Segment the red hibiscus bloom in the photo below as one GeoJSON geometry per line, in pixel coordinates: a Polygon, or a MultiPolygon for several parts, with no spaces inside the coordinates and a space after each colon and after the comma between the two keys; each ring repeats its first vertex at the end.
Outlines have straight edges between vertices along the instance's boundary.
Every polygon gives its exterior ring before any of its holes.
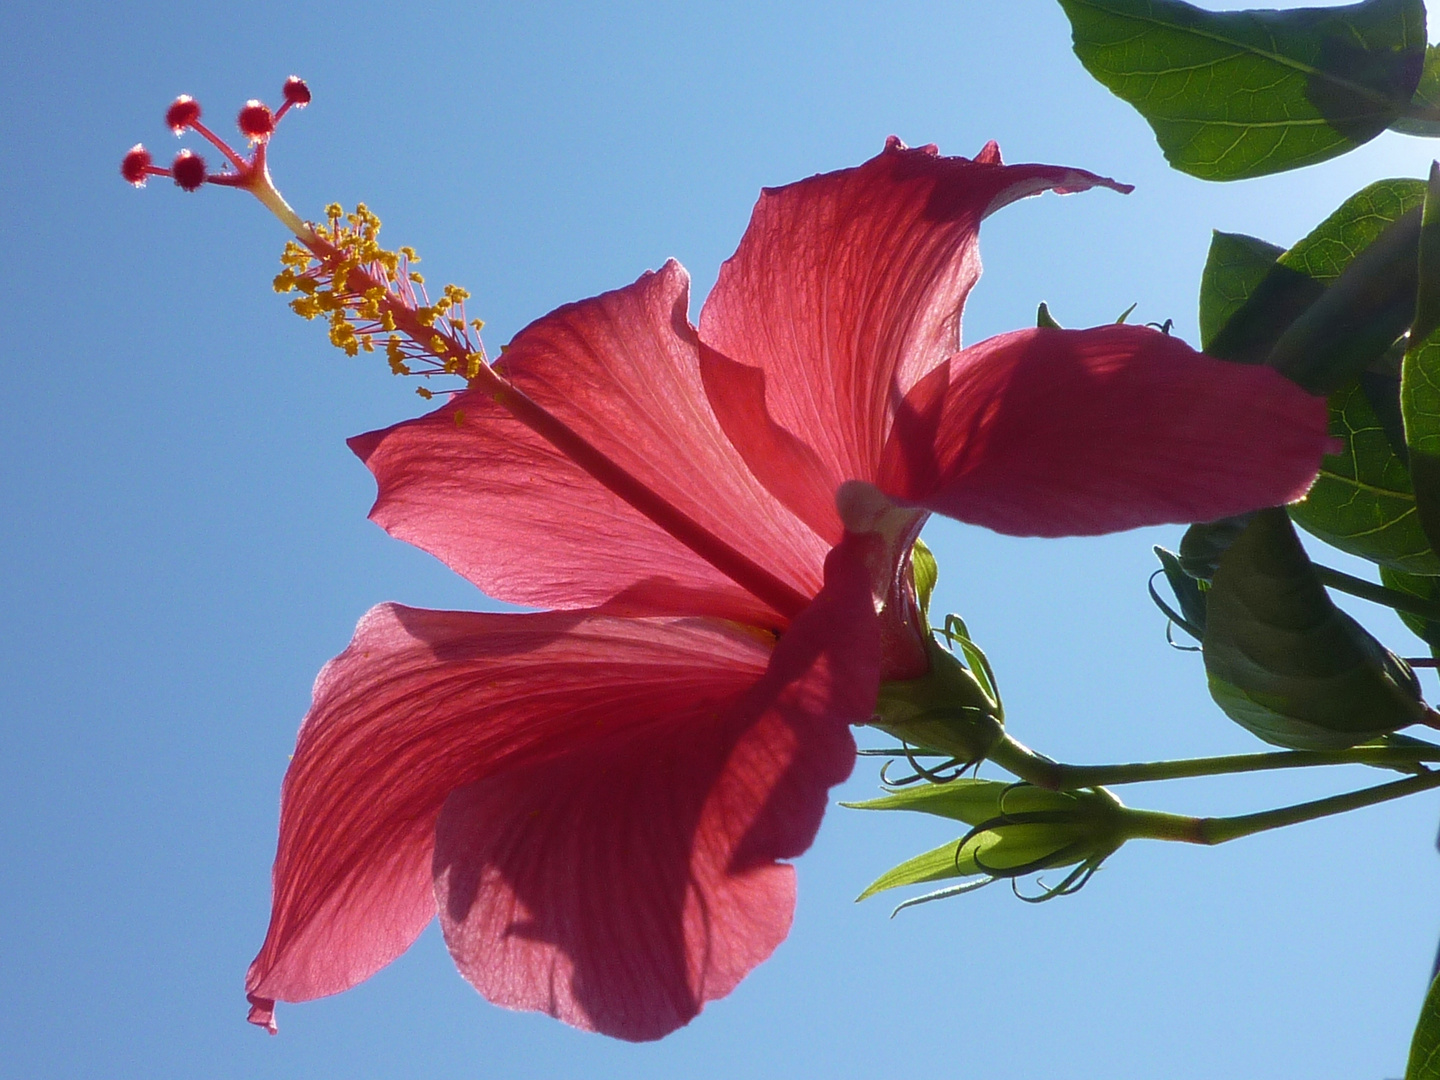
{"type": "Polygon", "coordinates": [[[992,145],[972,161],[891,144],[867,164],[767,192],[693,328],[685,272],[673,262],[626,288],[559,309],[523,330],[494,367],[545,421],[517,420],[513,400],[478,383],[430,415],[351,440],[380,485],[372,518],[394,535],[427,549],[497,599],[558,609],[532,615],[430,612],[385,605],[365,615],[349,648],[322,671],[285,781],[270,930],[247,979],[255,1022],[271,1024],[274,1000],[303,1000],[347,989],[399,955],[437,913],[457,967],[490,1000],[628,1039],[654,1039],[685,1023],[769,955],[787,933],[794,905],[793,858],[814,839],[830,787],[849,775],[855,750],[848,726],[869,718],[880,678],[919,675],[925,662],[905,554],[930,510],[1017,534],[1078,534],[1216,517],[1299,497],[1314,476],[1327,441],[1324,406],[1268,370],[1215,362],[1155,330],[1121,326],[1085,331],[1023,330],[959,351],[959,309],[978,275],[977,232],[984,215],[1024,195],[1116,184],[1074,169],[1003,165],[992,145]]]}

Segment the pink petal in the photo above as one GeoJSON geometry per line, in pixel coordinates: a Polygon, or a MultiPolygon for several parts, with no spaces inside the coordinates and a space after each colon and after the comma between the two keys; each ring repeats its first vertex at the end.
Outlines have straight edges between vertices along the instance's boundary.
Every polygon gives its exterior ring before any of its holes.
{"type": "MultiPolygon", "coordinates": [[[[688,1022],[709,1001],[725,995],[787,935],[794,907],[794,870],[775,861],[797,856],[809,846],[823,816],[828,789],[851,771],[855,749],[846,725],[869,717],[878,679],[878,649],[866,575],[857,560],[837,571],[833,560],[825,591],[781,639],[763,679],[736,664],[734,685],[695,692],[681,667],[673,684],[655,681],[643,706],[615,707],[613,688],[545,721],[544,740],[556,749],[549,759],[518,762],[452,794],[437,826],[436,891],[445,938],[463,975],[494,1003],[544,1012],[584,1029],[632,1040],[656,1039],[688,1022]]],[[[699,651],[695,660],[714,670],[717,661],[699,651]]]]}
{"type": "MultiPolygon", "coordinates": [[[[478,390],[471,391],[430,415],[351,440],[351,445],[376,475],[380,491],[371,517],[391,534],[430,551],[496,598],[526,604],[580,608],[606,605],[620,613],[705,613],[778,627],[782,605],[738,584],[690,546],[683,544],[478,390]]],[[[646,273],[632,286],[559,309],[520,333],[497,365],[521,390],[627,474],[632,482],[693,523],[712,548],[738,553],[789,591],[787,617],[819,590],[826,544],[773,498],[749,471],[720,428],[700,383],[694,329],[687,323],[688,276],[672,261],[657,273],[646,273]]]]}
{"type": "Polygon", "coordinates": [[[1305,494],[1329,445],[1326,405],[1270,369],[1216,360],[1195,352],[1181,340],[1140,326],[1113,325],[1075,332],[1038,328],[997,336],[961,352],[915,387],[903,404],[886,450],[880,485],[890,495],[933,511],[1010,534],[1047,536],[1096,534],[1152,524],[1201,521],[1295,500],[1305,494]]]}
{"type": "MultiPolygon", "coordinates": [[[[572,796],[556,788],[554,778],[585,774],[611,760],[647,769],[676,745],[693,751],[691,781],[709,774],[711,788],[674,793],[659,772],[660,798],[706,805],[701,844],[718,843],[728,829],[750,829],[736,851],[735,892],[761,890],[768,914],[759,920],[768,933],[778,910],[772,874],[758,863],[802,851],[818,825],[826,788],[848,774],[854,746],[845,725],[870,715],[877,680],[878,644],[859,560],[843,566],[772,657],[773,634],[710,618],[626,618],[578,612],[509,615],[426,611],[382,604],[364,617],[349,648],[322,670],[284,787],[270,929],[246,980],[255,1022],[271,1024],[275,1000],[299,1001],[338,992],[366,978],[405,950],[436,912],[431,868],[436,817],[450,792],[489,777],[527,799],[569,805],[572,796]],[[724,753],[730,739],[732,760],[700,755],[724,753]]],[[[701,967],[707,993],[737,959],[773,949],[738,924],[717,934],[717,966],[701,967]]],[[[665,824],[682,845],[696,825],[676,819],[665,824]]],[[[589,823],[619,837],[636,822],[589,823]]],[[[545,837],[562,854],[569,840],[545,837]]]]}
{"type": "Polygon", "coordinates": [[[841,528],[829,499],[846,479],[875,480],[894,405],[916,382],[959,348],[960,310],[979,273],[977,232],[982,218],[1011,201],[1049,189],[1069,193],[1102,184],[1126,192],[1130,188],[1080,170],[1041,165],[1003,166],[992,143],[974,160],[939,157],[933,147],[906,149],[893,137],[880,155],[860,166],[764,191],[736,254],[725,264],[702,312],[700,330],[704,342],[730,361],[755,370],[743,385],[721,395],[723,364],[707,356],[707,385],[727,431],[757,475],[822,536],[837,539],[841,528]],[[796,497],[793,475],[815,471],[808,457],[785,452],[764,423],[765,416],[812,451],[826,475],[817,492],[796,497]]]}

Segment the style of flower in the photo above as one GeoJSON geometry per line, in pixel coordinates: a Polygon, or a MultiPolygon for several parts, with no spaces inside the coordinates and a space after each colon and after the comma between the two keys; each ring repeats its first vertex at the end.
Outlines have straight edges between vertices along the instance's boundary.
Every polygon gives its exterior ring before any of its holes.
{"type": "Polygon", "coordinates": [[[553,609],[531,614],[439,613],[383,604],[362,618],[351,645],[321,672],[284,785],[270,929],[247,978],[253,1021],[272,1026],[275,1000],[300,1001],[348,989],[402,953],[436,914],[459,971],[491,1001],[627,1039],[655,1039],[684,1024],[770,954],[789,931],[796,893],[790,860],[812,843],[831,787],[853,768],[852,725],[870,718],[881,679],[923,675],[927,663],[907,553],[931,510],[1016,534],[1061,535],[1215,518],[1303,495],[1326,447],[1325,406],[1266,369],[1215,362],[1156,330],[1118,325],[1085,331],[1024,330],[959,350],[959,309],[978,275],[977,228],[985,215],[1024,195],[1120,184],[1074,169],[1002,164],[993,143],[972,161],[891,142],[870,162],[763,193],[747,232],[692,327],[686,273],[674,261],[625,288],[560,308],[524,329],[492,366],[468,335],[458,289],[433,306],[415,295],[405,259],[380,249],[369,211],[298,229],[277,284],[347,352],[384,348],[397,371],[424,355],[468,384],[433,413],[350,441],[379,483],[372,518],[393,535],[431,552],[496,599],[553,609]]]}

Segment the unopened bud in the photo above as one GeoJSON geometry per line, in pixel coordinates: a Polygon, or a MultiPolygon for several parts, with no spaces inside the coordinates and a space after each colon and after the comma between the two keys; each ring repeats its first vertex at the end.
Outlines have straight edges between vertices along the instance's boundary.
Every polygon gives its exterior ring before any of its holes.
{"type": "Polygon", "coordinates": [[[984,759],[1003,734],[1002,710],[972,671],[931,637],[926,637],[925,648],[929,661],[929,672],[919,679],[884,682],[880,689],[875,716],[869,724],[898,738],[913,747],[941,752],[965,763],[984,759]]]}
{"type": "Polygon", "coordinates": [[[1102,789],[1055,793],[1027,785],[963,778],[937,784],[923,784],[866,802],[844,804],[859,809],[918,811],[965,822],[973,827],[964,837],[897,865],[872,883],[859,899],[891,888],[957,878],[980,878],[906,902],[901,906],[965,892],[1000,879],[1012,879],[1056,867],[1076,868],[1055,889],[1044,888],[1040,899],[1075,891],[1127,838],[1124,807],[1108,792],[1102,789]]]}

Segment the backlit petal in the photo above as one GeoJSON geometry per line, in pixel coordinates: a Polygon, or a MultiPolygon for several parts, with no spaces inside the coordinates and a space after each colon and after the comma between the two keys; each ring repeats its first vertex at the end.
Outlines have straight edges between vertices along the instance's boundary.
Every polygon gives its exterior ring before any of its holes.
{"type": "MultiPolygon", "coordinates": [[[[715,569],[705,557],[679,542],[477,389],[425,417],[353,439],[351,445],[376,475],[380,491],[371,517],[394,535],[432,552],[494,597],[518,603],[579,608],[604,605],[623,613],[704,613],[777,625],[775,609],[715,569]]],[[[688,277],[673,261],[626,288],[561,308],[521,332],[496,365],[522,390],[615,464],[721,544],[743,553],[806,600],[820,587],[825,544],[756,481],[719,427],[700,382],[694,332],[687,322],[688,277]]]]}
{"type": "Polygon", "coordinates": [[[723,357],[706,359],[706,378],[722,422],[756,474],[819,533],[836,540],[841,530],[833,508],[833,494],[845,479],[875,480],[893,409],[914,384],[959,347],[961,308],[980,271],[976,239],[982,218],[1011,201],[1046,190],[1079,191],[1099,184],[1127,191],[1121,184],[1078,170],[1042,165],[1003,166],[992,144],[974,160],[940,157],[933,148],[907,149],[893,138],[879,156],[856,168],[825,174],[763,193],[736,254],[725,264],[701,314],[700,337],[723,357]],[[825,472],[821,491],[809,497],[794,491],[796,474],[816,471],[806,455],[790,453],[760,419],[766,417],[811,450],[825,472]],[[727,360],[755,371],[721,395],[727,360]]]}
{"type": "MultiPolygon", "coordinates": [[[[759,630],[704,618],[626,618],[579,612],[515,615],[428,611],[383,604],[364,616],[348,649],[323,669],[284,785],[271,926],[247,979],[254,1022],[270,1023],[275,1000],[299,1001],[338,992],[366,978],[405,950],[436,911],[431,872],[435,820],[454,790],[487,780],[564,817],[580,789],[562,781],[575,776],[590,784],[613,762],[620,771],[598,791],[595,813],[619,812],[631,794],[623,768],[656,769],[649,781],[659,805],[702,812],[643,823],[682,873],[692,864],[713,877],[716,904],[757,897],[754,919],[738,914],[710,934],[715,960],[670,956],[672,962],[695,960],[696,990],[711,995],[773,950],[788,872],[769,863],[803,851],[818,826],[828,787],[848,774],[854,750],[846,725],[869,716],[877,681],[878,643],[862,566],[856,561],[803,615],[772,659],[773,635],[759,630]],[[729,869],[720,874],[708,850],[729,842],[729,869]],[[671,758],[688,765],[681,774],[664,771],[671,758]]],[[[622,815],[587,825],[617,839],[612,871],[658,887],[664,883],[646,874],[655,856],[638,854],[627,838],[637,822],[622,815]]],[[[532,831],[536,857],[570,858],[572,837],[532,831]]],[[[541,816],[518,823],[538,828],[557,819],[541,816]]],[[[653,900],[649,915],[665,915],[664,897],[653,900]]],[[[644,907],[644,885],[626,901],[644,907]]],[[[677,928],[684,912],[669,910],[677,928]]]]}
{"type": "Polygon", "coordinates": [[[1035,328],[995,337],[961,352],[915,387],[900,411],[886,451],[880,488],[911,504],[1008,534],[1049,536],[1098,534],[1151,524],[1203,521],[1298,499],[1306,492],[1329,445],[1326,405],[1270,369],[1211,359],[1176,338],[1142,327],[1118,325],[1075,331],[1035,328]]]}
{"type": "Polygon", "coordinates": [[[689,1021],[708,1001],[723,996],[771,953],[788,932],[794,907],[794,870],[778,862],[807,849],[824,813],[828,788],[850,774],[855,750],[846,724],[864,721],[873,709],[879,659],[868,580],[858,559],[837,574],[835,556],[824,593],[782,637],[764,677],[738,692],[654,683],[654,701],[622,710],[588,701],[547,721],[544,738],[563,750],[554,757],[505,768],[452,794],[437,826],[436,887],[442,927],[459,969],[488,999],[507,1007],[544,1011],[578,1027],[632,1040],[656,1039],[689,1021]]]}

